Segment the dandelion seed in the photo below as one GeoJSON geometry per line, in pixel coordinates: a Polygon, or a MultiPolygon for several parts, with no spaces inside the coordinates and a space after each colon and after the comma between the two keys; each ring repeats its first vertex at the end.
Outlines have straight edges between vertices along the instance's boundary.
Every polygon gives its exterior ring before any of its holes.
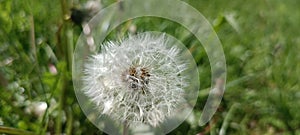
{"type": "Polygon", "coordinates": [[[135,36],[130,36],[126,39],[120,42],[108,42],[102,45],[102,49],[100,53],[89,58],[89,61],[85,65],[84,75],[83,79],[84,85],[84,92],[96,106],[96,108],[113,119],[122,122],[126,122],[129,124],[133,124],[136,122],[141,122],[153,126],[157,126],[164,121],[167,117],[171,115],[180,103],[184,102],[184,89],[187,85],[186,77],[182,73],[187,69],[187,65],[181,56],[179,48],[171,44],[166,38],[164,34],[159,36],[147,33],[145,34],[139,34],[135,36]]]}

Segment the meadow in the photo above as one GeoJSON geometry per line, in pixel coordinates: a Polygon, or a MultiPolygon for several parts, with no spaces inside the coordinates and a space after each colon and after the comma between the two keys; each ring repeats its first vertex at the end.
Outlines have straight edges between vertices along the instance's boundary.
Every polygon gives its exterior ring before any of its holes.
{"type": "MultiPolygon", "coordinates": [[[[300,76],[300,54],[300,31],[299,27],[300,21],[300,1],[294,0],[236,0],[232,1],[216,0],[183,0],[199,11],[210,23],[221,41],[226,59],[227,70],[226,89],[220,105],[210,122],[203,126],[197,124],[208,96],[211,85],[211,66],[205,50],[198,39],[178,23],[158,17],[143,17],[130,20],[123,23],[115,29],[108,35],[106,40],[118,39],[129,33],[148,31],[158,31],[167,33],[179,39],[191,52],[199,69],[200,87],[197,102],[193,112],[187,120],[169,134],[173,135],[207,135],[225,134],[232,135],[295,135],[300,134],[300,76]]],[[[72,82],[72,62],[74,50],[77,41],[82,31],[81,20],[88,14],[77,14],[76,19],[70,17],[75,8],[83,10],[86,0],[63,0],[59,1],[41,0],[0,0],[0,126],[0,134],[74,134],[105,134],[92,124],[83,113],[77,101],[72,82]]],[[[104,8],[117,1],[115,0],[101,0],[101,7],[104,8]]]]}

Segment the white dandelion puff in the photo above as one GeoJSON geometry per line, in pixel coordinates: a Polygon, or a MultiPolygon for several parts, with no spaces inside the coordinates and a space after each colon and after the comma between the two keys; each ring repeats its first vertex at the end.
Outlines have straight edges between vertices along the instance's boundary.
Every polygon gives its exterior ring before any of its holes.
{"type": "Polygon", "coordinates": [[[187,85],[186,76],[182,73],[187,69],[188,65],[181,55],[181,49],[169,42],[164,34],[158,36],[147,33],[129,37],[120,42],[108,42],[102,45],[102,48],[100,53],[90,57],[85,65],[83,80],[84,87],[83,90],[89,99],[95,104],[96,108],[113,119],[130,124],[137,122],[141,122],[152,126],[156,126],[163,122],[184,101],[184,90],[187,85]]]}

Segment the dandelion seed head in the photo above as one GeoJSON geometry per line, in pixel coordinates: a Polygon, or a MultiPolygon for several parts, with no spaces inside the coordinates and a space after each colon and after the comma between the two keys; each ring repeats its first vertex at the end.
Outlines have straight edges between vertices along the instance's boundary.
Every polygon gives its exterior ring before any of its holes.
{"type": "Polygon", "coordinates": [[[173,45],[166,39],[165,35],[152,35],[147,33],[145,34],[139,34],[135,36],[131,36],[119,42],[108,42],[103,44],[101,52],[90,57],[85,65],[83,80],[84,84],[84,92],[95,105],[98,110],[114,119],[122,122],[126,122],[130,124],[139,123],[139,122],[153,126],[157,126],[173,113],[176,108],[184,101],[184,89],[188,84],[186,80],[187,76],[182,73],[187,69],[188,65],[182,57],[180,52],[181,50],[177,46],[173,45]]]}

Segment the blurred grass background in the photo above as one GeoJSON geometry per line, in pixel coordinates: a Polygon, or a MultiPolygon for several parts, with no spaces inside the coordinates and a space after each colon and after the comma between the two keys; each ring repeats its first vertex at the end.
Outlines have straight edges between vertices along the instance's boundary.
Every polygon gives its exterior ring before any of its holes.
{"type": "MultiPolygon", "coordinates": [[[[205,52],[196,38],[180,25],[171,21],[159,18],[151,17],[138,18],[124,23],[111,33],[108,38],[122,37],[125,33],[154,30],[168,33],[180,39],[191,51],[199,68],[201,86],[198,100],[193,113],[189,118],[170,134],[183,135],[225,134],[248,135],[271,135],[275,134],[294,135],[300,134],[300,91],[299,83],[300,67],[299,63],[300,59],[300,31],[299,27],[300,19],[300,1],[294,0],[237,0],[233,1],[213,0],[184,0],[202,13],[213,26],[222,42],[227,64],[227,87],[221,105],[212,119],[207,125],[200,127],[197,123],[206,100],[211,81],[209,61],[205,52]]],[[[0,133],[23,134],[103,134],[97,128],[86,119],[77,102],[73,89],[71,78],[71,60],[76,41],[81,32],[81,26],[76,24],[69,19],[72,7],[80,8],[88,0],[63,0],[59,1],[41,0],[0,0],[0,125],[0,133]]],[[[102,0],[101,3],[104,8],[117,0],[102,0]]]]}

